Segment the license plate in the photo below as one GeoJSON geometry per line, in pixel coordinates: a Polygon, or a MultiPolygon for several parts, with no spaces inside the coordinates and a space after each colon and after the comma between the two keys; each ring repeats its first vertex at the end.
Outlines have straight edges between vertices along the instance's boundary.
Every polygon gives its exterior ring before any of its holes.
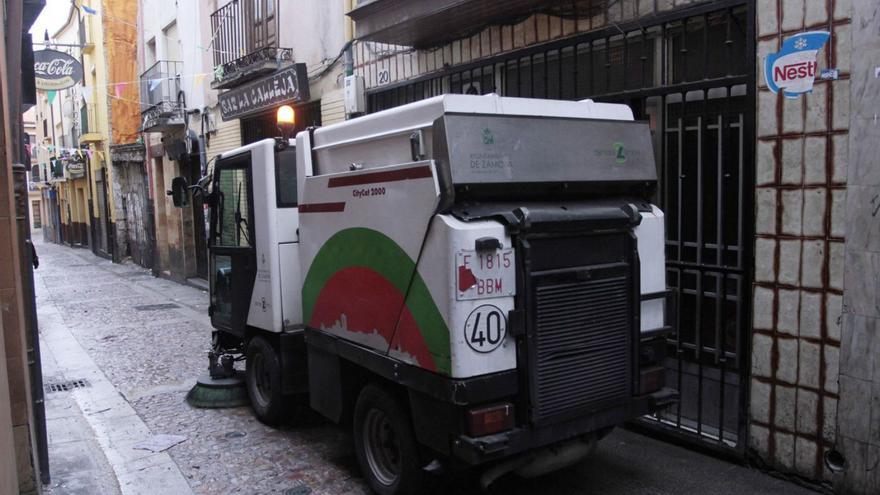
{"type": "Polygon", "coordinates": [[[509,296],[515,295],[516,286],[514,250],[510,248],[490,251],[483,251],[463,250],[456,253],[457,268],[456,273],[456,300],[470,300],[509,296]]]}

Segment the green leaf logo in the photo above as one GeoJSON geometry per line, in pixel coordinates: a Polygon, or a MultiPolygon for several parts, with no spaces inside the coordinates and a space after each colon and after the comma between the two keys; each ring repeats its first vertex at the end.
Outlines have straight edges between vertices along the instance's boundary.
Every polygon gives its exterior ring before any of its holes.
{"type": "Polygon", "coordinates": [[[494,144],[495,140],[494,141],[494,136],[488,127],[483,129],[482,134],[482,138],[483,142],[485,145],[489,145],[494,144]]]}
{"type": "Polygon", "coordinates": [[[627,158],[625,153],[625,149],[623,143],[619,142],[615,142],[612,144],[615,154],[615,159],[618,164],[622,164],[626,162],[627,158]]]}

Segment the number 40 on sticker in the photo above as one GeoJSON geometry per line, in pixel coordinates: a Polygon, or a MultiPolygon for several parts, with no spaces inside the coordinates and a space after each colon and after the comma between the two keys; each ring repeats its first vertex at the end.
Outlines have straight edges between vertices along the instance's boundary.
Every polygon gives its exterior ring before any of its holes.
{"type": "Polygon", "coordinates": [[[506,334],[506,319],[502,310],[493,305],[481,305],[472,311],[468,317],[465,324],[464,333],[465,340],[469,346],[475,351],[481,353],[488,353],[493,351],[499,347],[503,341],[506,334]]]}

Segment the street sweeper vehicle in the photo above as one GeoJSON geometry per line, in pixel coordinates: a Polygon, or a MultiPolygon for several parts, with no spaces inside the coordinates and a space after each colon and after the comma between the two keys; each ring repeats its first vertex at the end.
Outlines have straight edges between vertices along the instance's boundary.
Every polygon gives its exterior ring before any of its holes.
{"type": "MultiPolygon", "coordinates": [[[[578,462],[614,426],[653,412],[677,400],[677,392],[664,387],[666,338],[675,329],[667,312],[663,212],[649,201],[658,181],[648,123],[635,121],[625,105],[482,96],[444,95],[320,128],[307,129],[292,139],[263,140],[220,155],[210,183],[210,314],[214,333],[212,367],[231,370],[235,359],[245,358],[245,383],[255,415],[269,425],[281,422],[297,400],[331,420],[351,426],[359,465],[373,490],[381,494],[419,494],[425,470],[438,467],[478,470],[485,486],[508,471],[531,477],[578,462]]],[[[177,178],[172,193],[178,203],[189,186],[177,178]]]]}

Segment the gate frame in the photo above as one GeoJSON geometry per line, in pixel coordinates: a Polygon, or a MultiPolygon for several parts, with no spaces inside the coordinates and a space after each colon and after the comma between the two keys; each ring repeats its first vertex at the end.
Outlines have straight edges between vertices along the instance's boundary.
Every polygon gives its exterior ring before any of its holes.
{"type": "MultiPolygon", "coordinates": [[[[708,101],[708,89],[744,85],[746,89],[746,105],[743,111],[743,142],[742,155],[748,166],[743,167],[741,179],[742,187],[739,209],[742,225],[742,284],[739,310],[742,321],[737,337],[739,352],[737,356],[739,387],[736,445],[730,446],[722,440],[715,441],[677,427],[650,420],[640,420],[630,424],[633,428],[676,444],[681,444],[735,460],[742,460],[747,456],[748,442],[753,297],[754,285],[755,200],[757,72],[756,4],[755,0],[717,0],[691,4],[551,41],[540,43],[424,74],[416,77],[366,90],[368,113],[376,112],[376,100],[379,95],[394,95],[394,103],[388,107],[398,106],[424,97],[415,98],[417,85],[431,84],[430,93],[444,94],[443,80],[454,76],[470,73],[470,81],[476,80],[475,71],[484,77],[484,68],[491,67],[494,77],[497,65],[537,55],[557,51],[561,61],[563,49],[574,46],[574,54],[581,43],[610,38],[623,34],[625,40],[628,33],[660,26],[664,33],[666,24],[746,6],[744,55],[747,59],[745,71],[738,75],[665,85],[666,73],[662,76],[660,86],[604,93],[588,97],[600,101],[616,101],[626,99],[646,99],[653,96],[662,97],[665,105],[665,95],[700,90],[705,92],[703,101],[708,101]],[[412,89],[413,100],[408,99],[408,89],[412,89]],[[434,85],[439,80],[439,92],[434,85]]],[[[667,64],[665,49],[657,62],[665,72],[667,64]]],[[[665,143],[665,136],[661,136],[661,143],[665,143]]],[[[657,181],[661,188],[665,183],[657,181]]],[[[697,363],[701,368],[706,365],[697,363]]]]}

